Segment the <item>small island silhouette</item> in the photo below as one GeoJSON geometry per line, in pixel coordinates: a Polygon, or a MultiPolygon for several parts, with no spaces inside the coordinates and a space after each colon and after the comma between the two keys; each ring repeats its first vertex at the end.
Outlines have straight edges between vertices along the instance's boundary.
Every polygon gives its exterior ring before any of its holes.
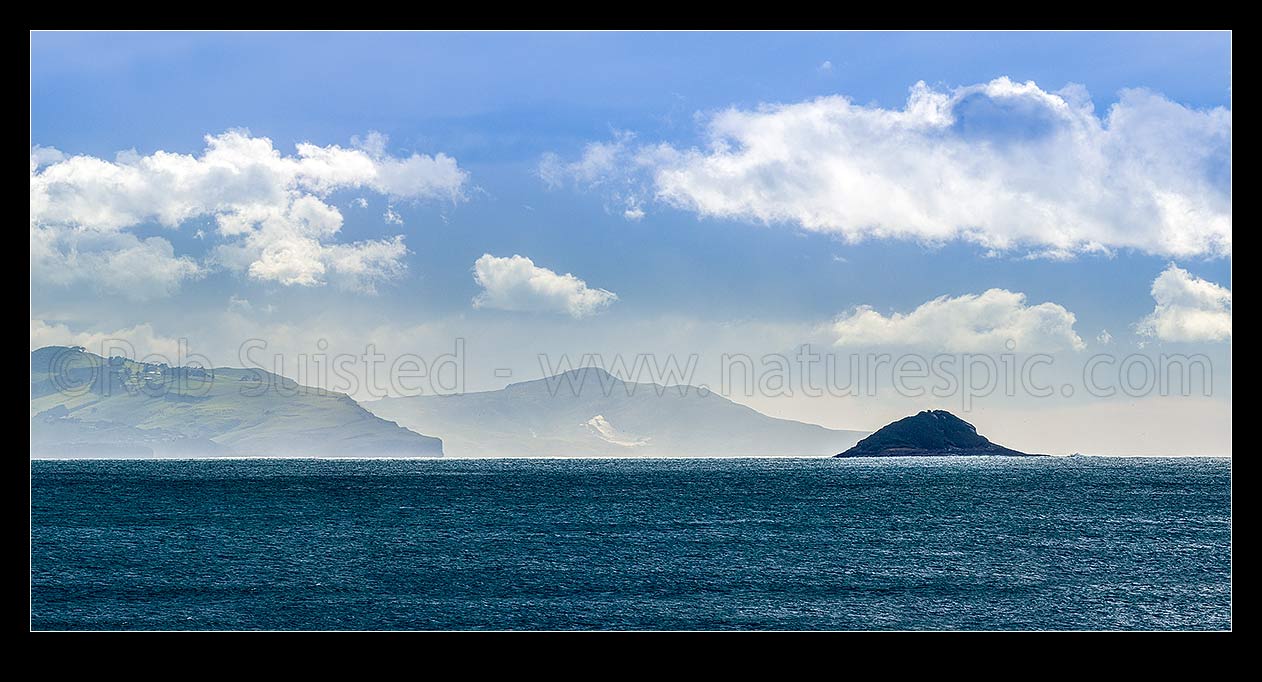
{"type": "Polygon", "coordinates": [[[834,456],[838,458],[863,457],[933,456],[1044,456],[1024,453],[995,444],[979,434],[973,425],[944,410],[926,410],[887,425],[862,440],[846,451],[834,456]]]}

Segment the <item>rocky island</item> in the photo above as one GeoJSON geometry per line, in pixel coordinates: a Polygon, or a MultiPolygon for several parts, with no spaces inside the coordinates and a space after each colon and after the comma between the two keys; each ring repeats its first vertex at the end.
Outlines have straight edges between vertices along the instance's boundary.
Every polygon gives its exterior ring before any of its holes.
{"type": "Polygon", "coordinates": [[[974,426],[944,410],[927,410],[892,423],[861,440],[854,447],[834,456],[838,458],[863,457],[934,456],[1043,456],[1024,453],[995,444],[979,434],[974,426]]]}

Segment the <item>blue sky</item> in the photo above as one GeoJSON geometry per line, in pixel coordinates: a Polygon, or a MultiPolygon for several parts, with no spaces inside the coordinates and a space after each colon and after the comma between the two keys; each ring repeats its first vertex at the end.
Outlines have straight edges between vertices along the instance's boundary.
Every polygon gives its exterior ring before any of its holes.
{"type": "MultiPolygon", "coordinates": [[[[618,330],[665,320],[812,330],[864,305],[883,315],[906,314],[939,296],[960,297],[996,288],[1024,294],[1029,305],[1051,302],[1074,314],[1073,331],[1090,346],[1103,329],[1128,347],[1201,349],[1229,365],[1229,334],[1157,339],[1136,331],[1136,323],[1154,310],[1153,282],[1174,263],[1188,276],[1230,290],[1230,35],[1225,33],[280,33],[204,34],[34,33],[31,38],[31,144],[112,162],[119,151],[202,155],[206,136],[243,128],[289,157],[298,143],[349,148],[374,130],[386,136],[386,158],[450,156],[465,174],[458,201],[416,192],[404,197],[349,186],[318,195],[344,220],[329,246],[403,236],[408,252],[369,288],[322,286],[288,284],[210,261],[218,245],[214,214],[197,215],[174,227],[143,219],[125,227],[129,235],[160,240],[201,269],[161,296],[134,297],[79,281],[45,284],[33,261],[32,319],[79,336],[149,326],[156,338],[189,337],[195,346],[230,348],[230,339],[211,339],[231,301],[249,300],[257,335],[291,333],[317,318],[360,329],[380,325],[502,325],[519,350],[486,350],[496,363],[525,363],[557,328],[599,349],[618,330]],[[1132,135],[1115,167],[1136,175],[1127,187],[1144,187],[1145,162],[1163,193],[1206,203],[1191,209],[1218,219],[1216,231],[1194,232],[1215,246],[1174,246],[1133,216],[1134,192],[1111,187],[1112,171],[1083,186],[1088,194],[1103,184],[1107,198],[1081,202],[1065,184],[1091,151],[1049,159],[1046,188],[1023,183],[1014,194],[1046,201],[1046,213],[1100,220],[1056,257],[1038,256],[1052,241],[1035,228],[996,250],[1008,221],[1025,219],[1009,207],[963,205],[962,221],[980,220],[980,238],[965,224],[945,240],[924,239],[935,224],[889,238],[903,213],[885,213],[878,196],[862,213],[839,212],[807,225],[821,204],[795,205],[817,175],[769,176],[783,165],[758,166],[724,197],[707,163],[733,161],[709,147],[726,111],[739,112],[729,130],[744,146],[828,96],[841,95],[861,109],[901,112],[918,81],[931,92],[955,96],[1005,77],[1017,85],[1033,80],[1039,92],[975,94],[984,110],[954,106],[955,126],[912,139],[908,159],[933,148],[967,165],[969,144],[993,153],[1003,169],[970,168],[990,178],[1040,174],[1037,116],[1019,106],[1043,106],[1046,92],[1073,103],[1082,85],[1098,118],[1115,106],[1164,121],[1177,145],[1132,135]],[[474,262],[484,254],[527,257],[554,274],[572,273],[589,287],[617,293],[594,314],[557,315],[553,299],[525,302],[512,291],[477,308],[470,302],[487,288],[474,280],[474,262]],[[614,145],[627,140],[595,182],[576,174],[592,145],[614,145]],[[677,159],[644,169],[634,159],[667,148],[677,159]],[[1147,89],[1160,101],[1122,100],[1127,89],[1147,89]],[[562,181],[549,183],[546,159],[560,163],[562,181]],[[654,173],[686,172],[672,188],[654,173]],[[763,206],[745,199],[766,190],[763,206]],[[1104,252],[1091,250],[1102,233],[1104,252]],[[937,148],[941,134],[954,146],[937,148]]],[[[749,347],[783,348],[794,336],[764,340],[750,328],[749,347]]],[[[837,408],[835,426],[859,413],[837,408]]],[[[89,246],[62,241],[61,255],[89,246]]],[[[492,386],[490,376],[479,376],[470,385],[492,386]]],[[[758,407],[791,415],[797,407],[758,407]]],[[[619,348],[653,347],[654,338],[619,348]]],[[[801,413],[816,418],[831,407],[801,413]]]]}

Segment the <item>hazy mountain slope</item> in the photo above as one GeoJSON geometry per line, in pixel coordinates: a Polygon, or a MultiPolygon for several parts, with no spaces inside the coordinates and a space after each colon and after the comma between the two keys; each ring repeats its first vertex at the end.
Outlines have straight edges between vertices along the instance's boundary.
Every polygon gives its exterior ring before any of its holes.
{"type": "Polygon", "coordinates": [[[364,406],[379,416],[396,421],[405,426],[442,437],[446,454],[455,456],[738,455],[829,455],[853,445],[867,432],[831,430],[817,425],[773,418],[722,397],[690,387],[667,387],[623,382],[600,369],[582,369],[545,379],[512,384],[501,390],[449,396],[419,396],[366,402],[364,406]]]}
{"type": "Polygon", "coordinates": [[[421,435],[371,414],[347,396],[304,387],[277,375],[258,370],[217,368],[211,371],[140,363],[122,358],[105,358],[73,348],[47,347],[31,352],[31,454],[42,456],[72,455],[185,456],[442,456],[441,440],[421,435]]]}

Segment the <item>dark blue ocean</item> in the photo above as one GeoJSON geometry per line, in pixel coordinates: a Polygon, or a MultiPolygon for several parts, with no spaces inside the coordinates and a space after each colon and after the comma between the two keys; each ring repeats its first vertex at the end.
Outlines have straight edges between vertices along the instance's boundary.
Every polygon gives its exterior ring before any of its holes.
{"type": "Polygon", "coordinates": [[[1230,461],[1223,459],[974,459],[479,460],[32,461],[31,624],[34,629],[1222,629],[1231,627],[1230,461]]]}

